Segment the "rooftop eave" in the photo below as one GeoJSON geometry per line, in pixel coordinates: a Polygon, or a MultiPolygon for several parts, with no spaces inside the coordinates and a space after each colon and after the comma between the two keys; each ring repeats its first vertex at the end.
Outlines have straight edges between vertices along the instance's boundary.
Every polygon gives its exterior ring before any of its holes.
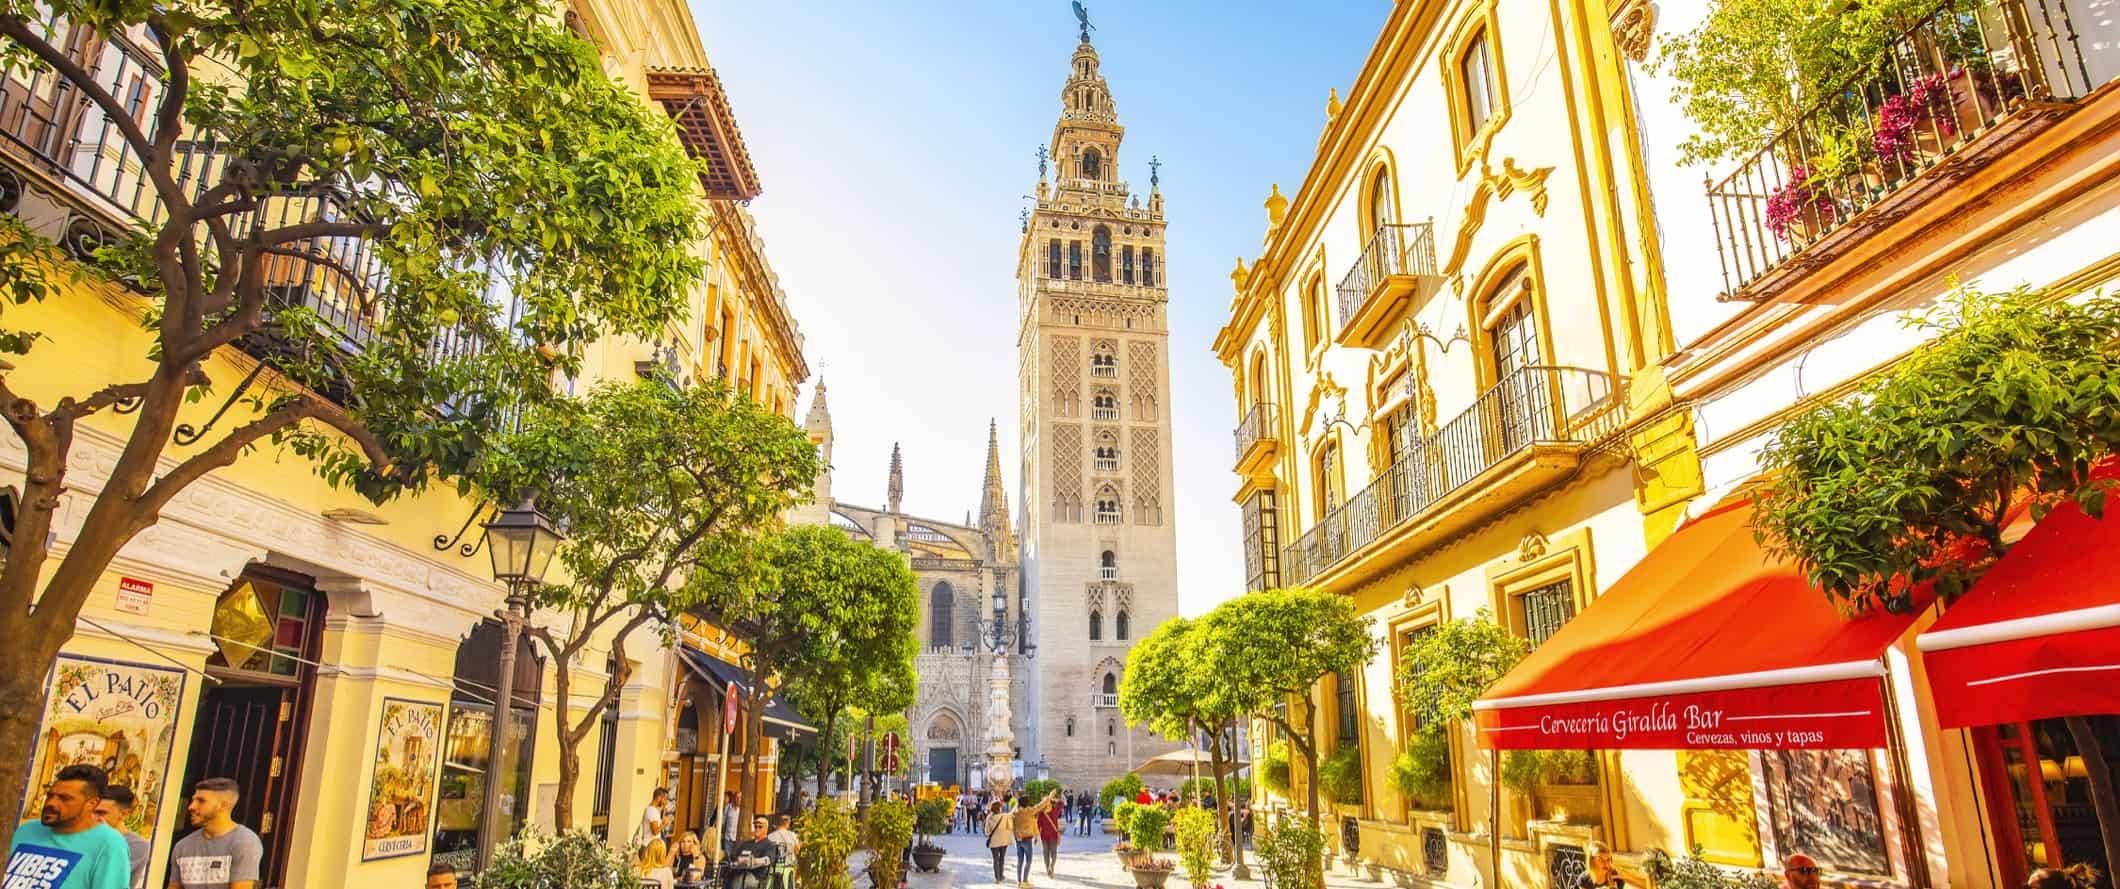
{"type": "Polygon", "coordinates": [[[677,125],[680,140],[690,156],[705,162],[707,168],[700,173],[701,183],[708,198],[748,202],[762,193],[758,177],[717,76],[711,67],[675,67],[653,66],[647,72],[649,98],[659,103],[677,125]]]}

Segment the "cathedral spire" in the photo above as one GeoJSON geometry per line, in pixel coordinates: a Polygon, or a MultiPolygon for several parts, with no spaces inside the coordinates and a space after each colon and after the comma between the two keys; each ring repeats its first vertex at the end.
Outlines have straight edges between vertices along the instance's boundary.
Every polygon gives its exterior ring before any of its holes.
{"type": "Polygon", "coordinates": [[[829,434],[831,429],[831,421],[826,399],[826,385],[821,375],[814,390],[812,403],[805,417],[804,428],[806,432],[829,434]]]}
{"type": "Polygon", "coordinates": [[[990,419],[990,435],[988,455],[979,516],[979,528],[997,543],[1004,543],[1012,532],[1008,511],[1006,493],[1002,483],[998,445],[998,424],[990,419]]]}
{"type": "Polygon", "coordinates": [[[888,503],[887,512],[894,514],[900,513],[903,490],[902,464],[899,444],[894,442],[890,463],[887,497],[888,503]]]}

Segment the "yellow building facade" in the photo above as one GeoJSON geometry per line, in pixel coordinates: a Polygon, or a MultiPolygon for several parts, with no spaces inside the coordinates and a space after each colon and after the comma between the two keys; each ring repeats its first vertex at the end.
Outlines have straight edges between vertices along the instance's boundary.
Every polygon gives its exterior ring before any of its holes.
{"type": "MultiPolygon", "coordinates": [[[[2108,234],[2120,209],[2120,86],[2111,24],[2082,2],[1986,0],[1935,13],[1887,48],[1951,78],[1954,65],[1924,33],[1975,34],[2003,89],[1953,89],[1956,105],[1918,124],[1920,144],[1888,175],[1873,169],[1811,190],[1813,211],[1782,230],[1768,204],[1825,120],[1798,120],[1751,157],[1689,167],[1680,148],[1700,127],[1683,113],[1681,85],[1651,62],[1661,42],[1699,27],[1715,5],[1467,0],[1397,4],[1346,99],[1331,94],[1316,160],[1298,189],[1269,192],[1264,251],[1232,270],[1236,294],[1213,346],[1233,377],[1236,487],[1249,589],[1310,585],[1352,598],[1380,635],[1380,657],[1361,672],[1326,678],[1316,691],[1321,756],[1351,749],[1363,768],[1361,801],[1333,804],[1327,833],[1339,865],[1415,886],[1570,886],[1590,842],[1608,843],[1632,883],[1650,849],[1774,873],[1796,851],[1820,860],[1828,886],[2021,886],[2029,869],[2083,860],[2068,836],[2097,828],[2021,779],[2027,756],[2065,772],[2052,725],[1940,728],[1914,638],[1937,617],[1926,613],[1877,659],[1892,712],[1887,748],[1849,751],[1596,751],[1574,768],[1509,787],[1462,725],[1452,735],[1453,786],[1445,799],[1403,799],[1387,776],[1412,719],[1393,693],[1402,650],[1423,627],[1484,612],[1537,646],[1686,521],[1741,499],[1761,472],[1757,454],[1779,424],[1897,364],[1926,336],[1903,323],[1956,286],[2108,292],[2119,266],[2108,234]]],[[[1300,806],[1307,777],[1298,761],[1290,797],[1260,792],[1269,808],[1300,806]]],[[[1882,100],[1866,81],[1846,93],[1882,100]]],[[[1255,724],[1255,750],[1274,740],[1255,724]]]]}
{"type": "MultiPolygon", "coordinates": [[[[418,886],[431,860],[469,865],[480,829],[479,788],[488,758],[503,588],[493,580],[478,526],[493,509],[441,486],[379,506],[327,484],[296,453],[263,446],[191,486],[116,558],[97,586],[54,673],[31,783],[68,762],[97,762],[139,793],[138,830],[152,841],[151,885],[161,885],[172,843],[190,830],[182,812],[190,783],[212,774],[238,778],[245,788],[238,819],[259,831],[267,850],[264,887],[418,886]]],[[[800,334],[743,204],[758,193],[757,178],[685,3],[618,4],[583,0],[552,11],[596,46],[607,73],[674,118],[686,148],[706,163],[699,193],[712,234],[693,246],[711,267],[694,289],[691,316],[654,341],[605,340],[590,347],[579,378],[555,382],[576,391],[602,380],[721,378],[792,418],[795,388],[808,376],[800,334]]],[[[719,738],[691,727],[711,697],[718,730],[720,693],[703,690],[694,655],[736,661],[736,641],[708,626],[682,633],[688,653],[635,646],[636,669],[616,709],[583,746],[575,823],[627,845],[651,792],[719,738]]],[[[0,169],[11,215],[48,237],[82,224],[112,229],[132,222],[110,183],[138,176],[88,116],[10,114],[0,126],[0,169]]],[[[78,392],[81,379],[143,379],[148,345],[139,323],[150,304],[130,289],[82,277],[48,300],[11,308],[11,323],[47,338],[8,373],[10,387],[42,402],[78,392]]],[[[610,666],[600,642],[575,664],[556,665],[525,641],[519,649],[511,769],[502,777],[505,831],[524,821],[549,828],[557,779],[553,671],[572,669],[576,689],[601,687],[610,666]]],[[[55,554],[64,554],[131,427],[127,415],[106,410],[82,421],[55,524],[55,554]]],[[[256,356],[224,347],[202,363],[216,396],[186,407],[179,422],[196,428],[245,422],[252,410],[240,400],[216,418],[223,397],[260,367],[256,356]]],[[[83,43],[115,85],[147,64],[138,46],[119,40],[83,43]]],[[[25,462],[19,441],[0,440],[0,469],[19,475],[25,462]]],[[[771,800],[773,748],[759,752],[761,798],[771,800]]],[[[26,73],[9,79],[9,100],[36,93],[26,73]]],[[[266,371],[252,381],[261,391],[285,385],[266,371]]]]}
{"type": "MultiPolygon", "coordinates": [[[[1393,693],[1400,651],[1413,636],[1440,622],[1488,613],[1511,631],[1540,642],[1670,530],[1700,483],[1684,446],[1677,461],[1659,458],[1668,438],[1691,442],[1662,409],[1670,397],[1656,365],[1673,347],[1648,221],[1633,191],[1640,160],[1617,143],[1585,136],[1622,126],[1628,111],[1606,19],[1574,5],[1521,0],[1397,3],[1354,85],[1328,97],[1316,161],[1295,190],[1270,189],[1264,250],[1232,270],[1235,298],[1213,348],[1231,372],[1236,405],[1235,460],[1249,589],[1312,586],[1350,597],[1381,637],[1381,656],[1361,671],[1326,678],[1317,691],[1319,755],[1357,757],[1363,777],[1360,799],[1337,801],[1326,829],[1341,866],[1446,886],[1491,885],[1490,838],[1498,830],[1502,885],[1544,885],[1556,850],[1578,852],[1595,837],[1625,848],[1683,845],[1675,824],[1635,813],[1629,788],[1681,780],[1670,755],[1601,754],[1590,768],[1535,795],[1507,792],[1494,812],[1489,758],[1461,731],[1451,741],[1456,782],[1446,799],[1403,799],[1387,778],[1412,719],[1393,693]]],[[[1259,727],[1253,749],[1265,752],[1275,739],[1259,727]]],[[[1294,801],[1308,779],[1298,761],[1294,801]]]]}

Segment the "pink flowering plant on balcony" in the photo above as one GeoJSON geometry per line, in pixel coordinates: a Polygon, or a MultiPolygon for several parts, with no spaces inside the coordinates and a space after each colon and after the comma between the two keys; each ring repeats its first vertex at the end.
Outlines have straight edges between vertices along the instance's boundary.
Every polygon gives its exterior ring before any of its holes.
{"type": "Polygon", "coordinates": [[[1887,97],[1877,110],[1871,142],[1872,149],[1880,160],[1909,164],[1920,161],[1918,137],[1931,134],[1939,144],[1956,136],[1956,123],[1947,86],[1947,75],[1940,72],[1913,81],[1906,91],[1887,97]],[[1931,128],[1926,134],[1920,130],[1925,125],[1931,128]]]}
{"type": "Polygon", "coordinates": [[[1776,237],[1786,241],[1794,241],[1793,233],[1831,224],[1837,220],[1837,209],[1824,185],[1813,180],[1810,168],[1802,165],[1791,167],[1788,181],[1767,198],[1766,222],[1769,229],[1776,237]]]}

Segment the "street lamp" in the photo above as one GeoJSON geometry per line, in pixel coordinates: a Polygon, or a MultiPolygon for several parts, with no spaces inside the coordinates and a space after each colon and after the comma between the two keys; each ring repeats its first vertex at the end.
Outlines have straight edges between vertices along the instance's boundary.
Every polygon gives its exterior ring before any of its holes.
{"type": "Polygon", "coordinates": [[[522,631],[529,616],[529,591],[542,581],[563,535],[535,505],[535,492],[525,492],[519,506],[499,512],[493,519],[483,524],[495,579],[507,585],[506,604],[500,615],[504,625],[504,644],[501,651],[484,788],[478,852],[479,869],[483,873],[492,862],[500,814],[500,784],[505,768],[510,723],[508,709],[514,693],[514,662],[522,631]]]}

